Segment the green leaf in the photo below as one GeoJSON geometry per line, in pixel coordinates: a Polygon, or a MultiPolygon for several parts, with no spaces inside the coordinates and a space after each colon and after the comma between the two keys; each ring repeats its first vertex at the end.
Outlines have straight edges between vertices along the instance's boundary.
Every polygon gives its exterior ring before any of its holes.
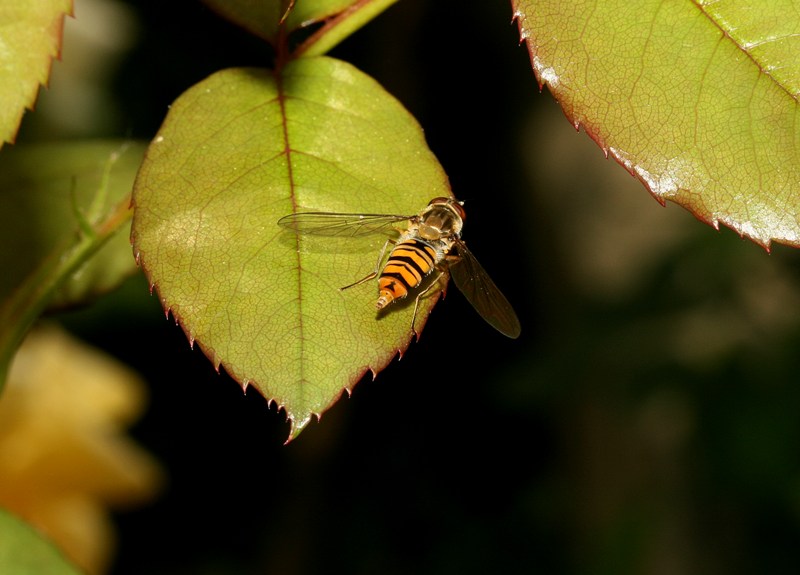
{"type": "Polygon", "coordinates": [[[298,0],[292,4],[289,0],[205,0],[205,2],[226,18],[275,45],[280,44],[279,35],[282,17],[286,16],[283,25],[287,34],[316,23],[325,23],[298,47],[297,53],[306,56],[321,56],[398,0],[298,0]]]}
{"type": "Polygon", "coordinates": [[[72,14],[72,0],[4,0],[0,5],[0,148],[4,142],[12,142],[16,134],[25,108],[32,109],[40,85],[47,84],[52,58],[59,56],[64,14],[72,14]]]}
{"type": "Polygon", "coordinates": [[[308,57],[322,55],[377,16],[398,0],[321,0],[314,4],[318,7],[316,12],[309,12],[310,2],[298,2],[294,10],[289,17],[289,26],[296,22],[300,24],[306,22],[327,20],[323,26],[317,31],[297,49],[297,54],[308,57]]]}
{"type": "Polygon", "coordinates": [[[0,385],[4,378],[10,358],[27,329],[45,309],[80,304],[114,287],[136,270],[127,233],[130,219],[130,194],[134,178],[144,152],[143,144],[114,141],[91,142],[12,147],[0,152],[0,244],[7,248],[0,251],[0,266],[4,271],[0,278],[0,385]]]}
{"type": "MultiPolygon", "coordinates": [[[[324,57],[295,60],[279,73],[253,69],[230,69],[216,73],[177,99],[147,154],[134,190],[134,250],[165,305],[216,366],[221,365],[243,385],[253,384],[268,398],[285,408],[292,425],[291,437],[335,402],[345,388],[349,392],[366,371],[379,371],[410,343],[413,297],[384,313],[376,314],[377,290],[373,281],[342,292],[339,288],[372,273],[386,238],[380,235],[357,238],[319,238],[297,235],[276,225],[279,217],[299,211],[417,214],[432,197],[450,195],[446,176],[426,145],[419,124],[375,82],[347,63],[324,57]]],[[[439,293],[435,289],[420,305],[417,329],[421,328],[439,293]]]]}
{"type": "Polygon", "coordinates": [[[742,2],[679,2],[610,0],[603,2],[577,1],[567,6],[554,0],[513,0],[514,12],[540,84],[547,85],[576,127],[581,126],[609,154],[640,179],[660,202],[671,200],[688,208],[700,219],[718,227],[720,222],[767,248],[772,241],[800,246],[800,126],[797,102],[800,59],[800,16],[795,2],[781,1],[752,5],[742,2]]]}
{"type": "Polygon", "coordinates": [[[19,575],[80,575],[80,571],[66,560],[58,549],[27,524],[0,508],[0,573],[19,575]]]}
{"type": "MultiPolygon", "coordinates": [[[[97,220],[128,198],[145,149],[144,144],[127,141],[91,141],[9,147],[0,154],[0,245],[10,247],[0,252],[0,267],[5,271],[0,277],[0,299],[5,300],[36,268],[38,263],[48,258],[60,247],[73,244],[78,236],[84,219],[97,220]]],[[[67,278],[54,294],[48,305],[55,308],[78,305],[112,289],[135,271],[136,266],[131,254],[128,234],[118,233],[79,272],[67,278]]]]}
{"type": "Polygon", "coordinates": [[[280,20],[285,11],[289,0],[204,0],[204,2],[225,18],[258,36],[273,43],[277,40],[280,20]]]}

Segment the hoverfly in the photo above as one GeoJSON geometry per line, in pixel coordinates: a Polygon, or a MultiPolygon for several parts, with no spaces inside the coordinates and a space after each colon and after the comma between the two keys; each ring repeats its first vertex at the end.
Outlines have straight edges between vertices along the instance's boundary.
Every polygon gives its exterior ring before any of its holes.
{"type": "Polygon", "coordinates": [[[517,338],[521,330],[519,321],[512,307],[461,239],[461,232],[466,215],[461,202],[447,197],[436,197],[417,215],[402,215],[314,212],[297,213],[280,218],[278,224],[299,234],[355,237],[393,229],[392,224],[407,221],[409,226],[395,239],[389,239],[384,245],[376,270],[359,280],[340,289],[348,289],[378,277],[379,296],[375,305],[379,311],[394,301],[405,298],[410,291],[419,288],[425,278],[435,271],[439,274],[417,294],[412,322],[413,331],[420,299],[437,284],[444,274],[451,274],[456,285],[475,309],[489,324],[508,337],[517,338]],[[385,263],[381,268],[389,243],[394,244],[385,263]]]}

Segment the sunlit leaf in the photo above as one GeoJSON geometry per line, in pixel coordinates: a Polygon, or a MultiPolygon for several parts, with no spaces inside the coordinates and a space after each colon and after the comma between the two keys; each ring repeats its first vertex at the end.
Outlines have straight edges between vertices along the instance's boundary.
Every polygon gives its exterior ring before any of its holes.
{"type": "Polygon", "coordinates": [[[0,573],[5,573],[17,575],[80,575],[80,571],[68,562],[55,547],[31,527],[1,508],[0,509],[0,573]]]}
{"type": "Polygon", "coordinates": [[[659,201],[672,200],[688,208],[699,218],[716,226],[721,222],[766,247],[772,241],[800,245],[800,151],[797,97],[800,83],[800,15],[795,2],[786,0],[756,4],[732,1],[664,2],[657,0],[562,3],[551,0],[513,0],[514,11],[540,83],[548,86],[575,126],[581,126],[613,157],[641,180],[659,201]]]}
{"type": "MultiPolygon", "coordinates": [[[[298,211],[321,211],[417,214],[432,197],[450,195],[446,176],[426,145],[418,123],[374,81],[346,63],[323,57],[299,59],[277,73],[253,69],[230,69],[215,74],[186,92],[175,103],[148,152],[135,186],[134,249],[165,307],[172,311],[192,341],[196,341],[216,365],[221,365],[241,383],[255,385],[264,395],[286,409],[294,435],[356,383],[366,371],[379,372],[411,340],[412,300],[394,306],[387,313],[375,314],[376,289],[374,281],[342,292],[338,289],[372,272],[387,237],[378,234],[357,239],[299,236],[276,225],[280,217],[298,211]]],[[[437,298],[435,289],[422,303],[416,326],[419,330],[437,298]]]]}
{"type": "Polygon", "coordinates": [[[25,109],[33,107],[39,87],[47,83],[52,59],[59,55],[64,15],[72,13],[72,0],[4,0],[0,5],[0,144],[13,141],[25,109]]]}

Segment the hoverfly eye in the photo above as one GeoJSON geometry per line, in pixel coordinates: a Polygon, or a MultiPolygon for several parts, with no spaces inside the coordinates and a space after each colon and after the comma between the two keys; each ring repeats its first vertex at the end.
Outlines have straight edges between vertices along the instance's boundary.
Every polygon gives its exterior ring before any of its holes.
{"type": "Polygon", "coordinates": [[[438,204],[442,204],[451,207],[454,212],[464,221],[466,215],[463,206],[463,202],[449,197],[438,197],[431,200],[428,205],[431,206],[438,204]]]}
{"type": "Polygon", "coordinates": [[[463,222],[466,218],[466,213],[463,207],[463,202],[455,200],[452,200],[451,204],[463,222]]]}

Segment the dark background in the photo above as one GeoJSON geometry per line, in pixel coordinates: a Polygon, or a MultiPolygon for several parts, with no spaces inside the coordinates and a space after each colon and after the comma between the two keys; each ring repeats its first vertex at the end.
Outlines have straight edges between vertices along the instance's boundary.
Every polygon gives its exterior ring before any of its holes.
{"type": "MultiPolygon", "coordinates": [[[[162,496],[145,508],[116,515],[120,542],[112,574],[508,573],[527,572],[564,574],[795,573],[800,565],[800,406],[798,344],[800,285],[796,252],[777,246],[770,255],[729,231],[716,232],[676,206],[661,208],[638,182],[571,127],[547,91],[540,93],[507,2],[403,0],[332,52],[376,78],[415,115],[470,215],[464,238],[518,311],[524,330],[520,340],[507,340],[483,322],[456,291],[435,309],[420,341],[372,382],[369,377],[287,447],[288,423],[253,390],[245,394],[226,374],[218,374],[163,312],[140,276],[87,311],[64,316],[67,327],[140,371],[150,386],[150,408],[131,433],[164,464],[170,480],[162,496]]],[[[152,138],[172,101],[193,84],[224,67],[268,64],[270,50],[196,1],[126,1],[126,17],[137,25],[129,46],[118,55],[106,78],[110,113],[82,134],[152,138]]],[[[94,5],[78,1],[77,18],[94,5]]]]}

